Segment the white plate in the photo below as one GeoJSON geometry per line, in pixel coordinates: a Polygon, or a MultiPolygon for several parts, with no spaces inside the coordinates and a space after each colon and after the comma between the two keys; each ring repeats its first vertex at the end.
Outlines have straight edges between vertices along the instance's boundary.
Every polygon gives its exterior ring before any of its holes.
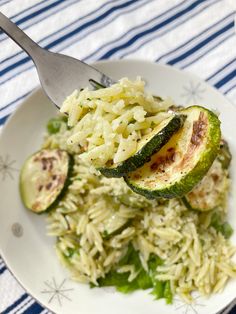
{"type": "MultiPolygon", "coordinates": [[[[100,314],[114,314],[127,313],[132,314],[157,313],[166,314],[179,313],[212,314],[218,312],[235,298],[236,280],[231,280],[223,292],[208,299],[200,297],[196,298],[196,304],[191,307],[184,304],[176,298],[173,305],[165,305],[164,300],[154,301],[147,291],[139,291],[129,295],[124,295],[116,292],[112,289],[91,289],[85,285],[76,283],[69,280],[69,275],[59,263],[53,248],[54,240],[46,236],[45,217],[32,214],[24,208],[19,197],[18,186],[19,169],[26,158],[40,147],[47,120],[55,114],[56,110],[39,88],[27,98],[9,120],[0,137],[0,253],[11,271],[26,290],[42,304],[49,309],[59,314],[100,314]]],[[[96,64],[100,70],[116,79],[126,76],[133,78],[140,74],[147,82],[148,89],[158,96],[171,96],[177,103],[182,104],[198,103],[220,112],[224,137],[229,141],[233,156],[236,156],[236,143],[234,139],[236,132],[236,109],[217,91],[199,79],[189,74],[169,67],[141,61],[110,61],[96,64]]],[[[232,167],[233,186],[230,201],[229,220],[236,231],[236,212],[233,204],[236,204],[236,162],[233,158],[232,167]]],[[[231,238],[236,245],[236,234],[231,238]]]]}

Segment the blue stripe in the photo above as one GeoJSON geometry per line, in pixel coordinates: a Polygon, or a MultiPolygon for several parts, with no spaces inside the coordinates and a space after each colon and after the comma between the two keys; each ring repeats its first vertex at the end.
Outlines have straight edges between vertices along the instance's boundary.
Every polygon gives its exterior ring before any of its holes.
{"type": "Polygon", "coordinates": [[[232,33],[227,35],[226,33],[225,36],[226,37],[222,38],[221,39],[220,43],[218,42],[214,43],[213,41],[213,45],[205,52],[200,53],[202,54],[196,56],[193,60],[188,62],[188,63],[181,66],[181,69],[185,69],[187,67],[191,65],[195,62],[197,61],[210,52],[220,45],[222,44],[229,39],[234,36],[233,30],[232,28],[232,33]]]}
{"type": "Polygon", "coordinates": [[[26,293],[24,294],[16,301],[10,306],[2,312],[0,313],[3,314],[7,314],[17,306],[25,300],[28,296],[26,293]]]}
{"type": "Polygon", "coordinates": [[[227,94],[228,93],[235,88],[236,88],[236,84],[232,86],[230,88],[223,93],[227,94]]]}
{"type": "Polygon", "coordinates": [[[183,48],[192,42],[193,42],[201,36],[204,35],[204,34],[217,26],[225,20],[229,18],[229,16],[234,16],[234,14],[230,14],[228,15],[216,23],[205,29],[201,32],[193,37],[189,40],[185,42],[176,48],[170,51],[169,52],[164,54],[157,59],[156,58],[156,62],[160,62],[162,59],[172,55],[174,53],[176,53],[183,48]]]}
{"type": "MultiPolygon", "coordinates": [[[[121,12],[117,14],[113,17],[113,20],[117,18],[122,15],[124,15],[139,8],[140,8],[145,5],[146,5],[148,1],[149,3],[156,0],[139,0],[135,3],[139,2],[139,5],[137,5],[134,7],[128,8],[127,6],[128,9],[121,12]]],[[[81,40],[90,34],[94,32],[93,28],[92,30],[87,32],[83,35],[78,38],[78,37],[71,41],[69,45],[70,46],[74,44],[74,43],[78,43],[79,40],[81,40]]],[[[20,54],[24,54],[25,56],[25,53],[21,51],[21,52],[18,53],[12,56],[8,57],[2,61],[1,60],[0,64],[2,64],[14,57],[18,56],[20,54]]],[[[108,25],[111,21],[108,20],[107,22],[97,26],[96,31],[102,28],[103,27],[108,25]]],[[[49,38],[53,35],[56,34],[62,30],[60,30],[50,35],[49,35],[41,40],[40,43],[49,38]]],[[[61,48],[56,51],[59,52],[65,48],[66,48],[69,46],[65,43],[64,47],[61,48]]],[[[77,21],[82,20],[88,16],[87,15],[77,21]]],[[[93,13],[92,11],[89,15],[94,14],[93,13]]],[[[67,28],[70,24],[65,27],[67,28]]],[[[109,4],[110,2],[106,3],[109,4]]],[[[116,0],[111,1],[112,2],[116,0]]],[[[15,77],[15,76],[16,75],[12,76],[15,77]]],[[[103,7],[99,8],[100,9],[103,7]]]]}
{"type": "MultiPolygon", "coordinates": [[[[60,4],[64,4],[63,9],[67,8],[68,7],[74,3],[81,1],[82,0],[76,0],[69,3],[68,2],[70,1],[65,2],[64,0],[59,0],[46,6],[17,20],[16,17],[21,16],[23,12],[28,10],[28,9],[23,11],[16,15],[10,18],[19,26],[23,23],[27,21],[31,21],[30,22],[27,26],[28,27],[21,28],[24,30],[28,29],[30,26],[35,25],[40,22],[45,18],[46,18],[51,15],[55,14],[61,10],[61,6],[51,14],[50,14],[49,10],[53,9],[55,7],[59,6],[60,4]],[[43,17],[40,19],[35,20],[35,17],[38,17],[44,13],[44,12],[48,13],[43,17]]],[[[4,41],[4,40],[8,39],[8,37],[5,33],[1,33],[0,36],[0,42],[4,41]]],[[[41,2],[39,3],[41,4],[45,2],[47,5],[47,0],[45,0],[41,2]]],[[[38,5],[39,4],[36,5],[29,8],[31,8],[35,7],[35,9],[38,5]]]]}
{"type": "MultiPolygon", "coordinates": [[[[125,3],[115,6],[94,19],[83,24],[79,27],[67,34],[50,43],[45,48],[49,49],[70,37],[78,33],[99,21],[101,21],[106,17],[115,11],[126,7],[135,3],[136,3],[137,0],[130,0],[125,3]]],[[[5,68],[4,70],[0,71],[0,76],[2,76],[15,68],[20,66],[32,60],[28,57],[26,57],[22,59],[5,68]]],[[[6,81],[2,81],[0,85],[9,80],[9,77],[6,81]]],[[[7,59],[3,60],[6,61],[7,59]]],[[[3,62],[0,63],[1,65],[3,62]]]]}
{"type": "MultiPolygon", "coordinates": [[[[21,96],[20,96],[0,109],[0,112],[14,104],[18,102],[19,102],[20,105],[22,99],[22,102],[24,98],[25,99],[32,91],[32,90],[28,92],[21,96]]],[[[10,114],[6,114],[8,115],[2,117],[1,119],[0,117],[0,125],[3,125],[10,116],[10,114]]]]}
{"type": "Polygon", "coordinates": [[[218,81],[215,85],[216,88],[220,88],[221,87],[227,83],[234,78],[236,78],[236,69],[233,69],[230,73],[225,76],[222,80],[218,81]]]}
{"type": "Polygon", "coordinates": [[[105,12],[91,21],[89,21],[72,31],[72,32],[61,37],[46,46],[47,49],[50,49],[56,45],[62,42],[68,38],[74,35],[88,27],[102,20],[115,11],[126,7],[135,3],[138,0],[131,0],[119,5],[117,5],[105,12]]]}
{"type": "Polygon", "coordinates": [[[184,4],[188,2],[188,0],[185,0],[183,1],[177,5],[158,15],[144,23],[135,27],[131,28],[127,32],[123,33],[120,37],[113,40],[109,42],[104,44],[98,48],[92,53],[90,54],[86,57],[83,59],[86,60],[92,58],[98,52],[106,47],[109,47],[109,45],[112,45],[118,42],[128,35],[132,33],[133,31],[138,30],[142,27],[142,28],[149,25],[149,24],[158,19],[168,14],[168,15],[172,13],[172,11],[173,11],[184,4]]]}
{"type": "Polygon", "coordinates": [[[208,81],[215,77],[216,76],[231,65],[236,61],[235,57],[234,59],[229,62],[219,69],[213,74],[209,77],[207,78],[207,82],[208,81]]]}
{"type": "MultiPolygon", "coordinates": [[[[49,10],[54,7],[64,2],[64,0],[58,0],[53,3],[49,4],[49,5],[42,8],[24,17],[17,21],[17,25],[18,25],[30,19],[34,18],[34,17],[43,13],[48,10],[49,10]]],[[[46,2],[47,4],[47,1],[46,2]]]]}
{"type": "Polygon", "coordinates": [[[180,55],[180,56],[168,61],[168,64],[173,65],[177,63],[186,58],[201,48],[207,45],[208,43],[216,38],[231,28],[235,27],[234,26],[234,22],[232,21],[224,27],[208,37],[209,38],[205,39],[201,42],[186,52],[180,55]]]}
{"type": "Polygon", "coordinates": [[[0,6],[1,6],[8,3],[12,1],[13,0],[3,0],[2,2],[1,0],[0,6]]]}
{"type": "Polygon", "coordinates": [[[37,314],[41,313],[44,309],[42,306],[35,302],[36,303],[34,303],[27,309],[22,313],[24,314],[37,314]]]}
{"type": "MultiPolygon", "coordinates": [[[[118,13],[112,17],[112,21],[114,21],[114,20],[122,15],[123,16],[131,12],[133,12],[150,2],[157,1],[155,0],[136,0],[136,6],[134,8],[133,6],[129,8],[128,6],[127,9],[119,13],[118,13]],[[138,3],[140,4],[137,5],[137,2],[138,3]]],[[[69,45],[70,46],[71,46],[76,43],[76,44],[84,38],[90,34],[94,32],[93,28],[92,30],[87,32],[80,36],[75,37],[74,39],[70,40],[69,45]]],[[[97,28],[96,26],[96,31],[97,31],[111,23],[111,20],[109,20],[105,23],[98,24],[97,28]]],[[[60,45],[60,49],[57,50],[60,51],[61,51],[69,46],[68,45],[65,41],[64,45],[60,45]]],[[[185,1],[187,0],[183,0],[185,1]]]]}
{"type": "Polygon", "coordinates": [[[172,22],[176,19],[179,18],[190,11],[191,10],[192,10],[206,0],[198,0],[196,1],[184,9],[175,14],[168,18],[164,21],[146,30],[141,32],[142,33],[137,34],[125,43],[113,48],[100,57],[100,61],[101,60],[109,58],[118,51],[122,49],[126,48],[136,42],[141,37],[154,32],[155,31],[167,25],[172,22]]]}
{"type": "MultiPolygon", "coordinates": [[[[70,23],[54,32],[48,35],[41,39],[38,43],[42,45],[43,47],[43,42],[49,39],[49,41],[52,36],[59,34],[64,31],[66,31],[69,27],[69,30],[72,26],[76,26],[78,23],[78,22],[82,21],[91,16],[95,13],[98,14],[100,10],[101,10],[107,6],[117,1],[115,0],[110,0],[94,10],[70,23]]],[[[14,58],[19,55],[24,55],[25,57],[25,53],[21,51],[17,53],[4,59],[0,62],[0,65],[5,63],[5,62],[14,58]]],[[[139,1],[141,0],[137,0],[139,1]]]]}
{"type": "MultiPolygon", "coordinates": [[[[235,314],[236,312],[236,306],[234,306],[230,311],[228,314],[235,314]]],[[[223,313],[224,312],[220,313],[223,314],[223,313]]]]}
{"type": "MultiPolygon", "coordinates": [[[[16,20],[17,17],[21,16],[25,13],[26,13],[30,10],[34,8],[37,9],[38,6],[44,3],[47,3],[48,0],[44,0],[40,2],[39,2],[32,6],[28,7],[22,11],[21,11],[18,13],[12,16],[9,16],[10,19],[14,21],[13,22],[17,24],[18,25],[20,24],[19,21],[16,20]]],[[[9,37],[4,33],[5,32],[0,31],[0,40],[1,38],[0,42],[1,41],[5,39],[9,37]]]]}
{"type": "Polygon", "coordinates": [[[0,258],[0,268],[4,266],[5,265],[3,260],[0,258]],[[1,265],[2,265],[2,266],[1,267],[1,265]]]}
{"type": "MultiPolygon", "coordinates": [[[[6,266],[4,264],[3,266],[0,270],[0,275],[6,270],[7,270],[6,266]]],[[[0,123],[1,123],[1,122],[0,121],[0,123]]]]}
{"type": "MultiPolygon", "coordinates": [[[[28,7],[25,9],[14,15],[9,17],[9,18],[14,20],[16,18],[24,14],[25,13],[26,13],[32,9],[35,9],[33,8],[37,9],[38,6],[41,6],[41,4],[46,3],[49,1],[47,0],[42,0],[44,1],[37,2],[37,3],[33,5],[28,7]]],[[[15,23],[17,22],[15,21],[14,21],[15,23]]]]}
{"type": "Polygon", "coordinates": [[[12,105],[18,101],[19,101],[23,99],[29,95],[32,91],[32,90],[26,93],[21,96],[20,96],[6,105],[2,107],[0,107],[0,112],[8,107],[12,105]]]}
{"type": "Polygon", "coordinates": [[[5,116],[1,118],[0,119],[0,125],[3,125],[7,120],[10,116],[10,114],[5,116]]]}
{"type": "MultiPolygon", "coordinates": [[[[174,29],[175,29],[186,22],[186,20],[182,21],[178,22],[180,23],[175,24],[167,29],[167,30],[160,33],[158,33],[150,38],[144,41],[139,45],[137,47],[137,45],[132,49],[128,49],[128,51],[120,55],[119,55],[121,59],[139,49],[147,44],[152,41],[157,39],[157,38],[162,36],[174,29]]],[[[205,2],[201,3],[205,6],[199,7],[198,6],[198,10],[192,12],[191,15],[188,16],[188,18],[191,18],[197,15],[211,6],[217,2],[222,1],[220,0],[215,0],[213,4],[212,0],[211,2],[205,2]]],[[[178,47],[176,50],[179,49],[178,47]]],[[[168,55],[167,53],[166,55],[168,55]]]]}
{"type": "Polygon", "coordinates": [[[62,42],[68,38],[76,34],[86,28],[102,20],[115,11],[126,7],[130,5],[134,4],[138,1],[136,0],[130,0],[122,4],[115,6],[94,19],[94,20],[88,22],[72,31],[71,33],[67,34],[66,34],[50,44],[47,45],[46,48],[49,49],[62,42]]]}

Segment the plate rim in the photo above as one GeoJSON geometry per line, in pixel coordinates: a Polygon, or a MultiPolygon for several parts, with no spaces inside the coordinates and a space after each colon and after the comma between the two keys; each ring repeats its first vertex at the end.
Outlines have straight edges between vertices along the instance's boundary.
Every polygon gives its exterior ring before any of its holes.
{"type": "MultiPolygon", "coordinates": [[[[165,64],[161,64],[151,61],[140,59],[131,58],[133,59],[103,60],[90,63],[94,67],[99,66],[105,64],[113,63],[120,64],[118,63],[136,64],[138,63],[145,64],[171,70],[178,74],[184,74],[201,82],[207,85],[213,92],[218,94],[218,96],[223,97],[225,102],[236,110],[235,106],[226,96],[213,86],[206,81],[195,74],[187,70],[183,69],[183,70],[171,65],[165,64]]],[[[0,141],[3,136],[12,120],[17,115],[19,111],[23,109],[26,102],[30,101],[31,98],[34,98],[36,93],[42,93],[48,97],[45,93],[42,87],[39,85],[32,89],[32,90],[10,115],[10,116],[4,124],[0,132],[0,141]]],[[[24,285],[20,279],[18,279],[14,272],[8,264],[7,259],[2,251],[0,246],[0,255],[7,269],[16,281],[27,294],[36,302],[44,308],[54,314],[58,314],[48,307],[48,305],[39,300],[38,297],[33,295],[24,285]]],[[[220,310],[221,311],[225,309],[234,299],[228,303],[220,310]]],[[[52,105],[57,106],[53,102],[52,105]]],[[[215,314],[219,312],[218,310],[215,314]]]]}

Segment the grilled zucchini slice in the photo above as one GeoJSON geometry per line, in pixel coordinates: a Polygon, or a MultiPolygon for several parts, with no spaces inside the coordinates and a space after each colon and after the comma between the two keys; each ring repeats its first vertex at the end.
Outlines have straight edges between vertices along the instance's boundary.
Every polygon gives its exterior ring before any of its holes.
{"type": "Polygon", "coordinates": [[[65,190],[67,186],[69,174],[72,167],[72,160],[66,151],[58,149],[48,150],[50,149],[43,149],[29,157],[25,162],[20,173],[20,194],[25,207],[36,213],[40,213],[44,212],[53,206],[57,201],[60,196],[65,190]]]}
{"type": "Polygon", "coordinates": [[[211,111],[199,106],[192,106],[181,111],[182,114],[187,116],[183,127],[176,133],[172,137],[166,145],[158,152],[152,156],[151,160],[142,167],[131,173],[126,176],[125,180],[131,189],[136,192],[149,198],[160,198],[158,197],[168,198],[181,197],[191,191],[207,172],[218,154],[221,135],[220,126],[220,122],[217,116],[211,111]]]}
{"type": "Polygon", "coordinates": [[[122,177],[127,173],[135,170],[145,164],[149,160],[152,155],[161,149],[161,147],[165,145],[174,133],[178,131],[182,126],[185,119],[185,115],[173,115],[168,118],[163,120],[156,128],[154,128],[152,132],[145,136],[138,142],[137,150],[135,154],[126,160],[121,163],[112,165],[108,167],[99,168],[98,170],[102,173],[101,174],[107,177],[122,177]]]}
{"type": "Polygon", "coordinates": [[[183,202],[188,209],[202,211],[208,211],[216,209],[217,207],[224,206],[226,201],[229,188],[229,184],[228,171],[223,168],[221,163],[217,157],[208,172],[192,191],[183,197],[183,202]]]}

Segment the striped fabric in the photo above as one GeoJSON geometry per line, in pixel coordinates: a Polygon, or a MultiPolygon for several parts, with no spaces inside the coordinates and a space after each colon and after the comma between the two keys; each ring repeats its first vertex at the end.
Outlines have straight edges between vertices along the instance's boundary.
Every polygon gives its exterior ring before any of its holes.
{"type": "MultiPolygon", "coordinates": [[[[8,16],[28,34],[41,45],[55,52],[61,52],[81,59],[87,62],[91,62],[104,59],[115,59],[130,58],[143,59],[165,64],[173,65],[181,69],[187,69],[213,85],[228,97],[236,106],[236,35],[235,20],[236,0],[103,0],[96,1],[92,0],[0,0],[0,10],[8,16]]],[[[0,128],[15,109],[34,88],[39,84],[37,75],[32,62],[24,52],[4,34],[0,32],[0,93],[1,97],[0,110],[0,128]]],[[[0,314],[27,314],[50,313],[31,298],[17,283],[6,267],[0,257],[0,314]]],[[[236,307],[233,302],[222,314],[236,313],[236,307]]]]}

